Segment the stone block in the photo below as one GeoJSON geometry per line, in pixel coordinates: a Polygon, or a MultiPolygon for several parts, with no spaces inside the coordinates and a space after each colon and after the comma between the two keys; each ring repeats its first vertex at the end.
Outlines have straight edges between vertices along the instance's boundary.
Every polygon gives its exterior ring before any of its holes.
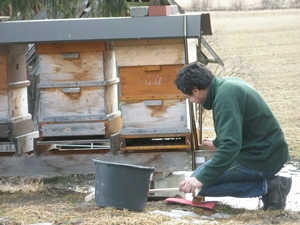
{"type": "Polygon", "coordinates": [[[178,6],[176,5],[172,5],[170,6],[172,9],[172,15],[174,15],[178,14],[178,6]]]}
{"type": "Polygon", "coordinates": [[[165,16],[172,15],[172,7],[170,6],[149,6],[149,16],[165,16]]]}
{"type": "Polygon", "coordinates": [[[133,17],[141,17],[148,16],[149,7],[147,6],[140,6],[136,7],[130,7],[130,16],[133,17]]]}

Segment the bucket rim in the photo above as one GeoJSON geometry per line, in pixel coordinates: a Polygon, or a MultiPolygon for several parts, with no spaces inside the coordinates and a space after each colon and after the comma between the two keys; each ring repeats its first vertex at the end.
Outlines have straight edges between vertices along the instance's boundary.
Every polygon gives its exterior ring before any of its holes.
{"type": "Polygon", "coordinates": [[[145,169],[155,171],[156,167],[155,166],[151,167],[143,166],[138,165],[128,164],[113,162],[98,160],[99,159],[94,159],[92,160],[96,163],[95,164],[99,163],[100,164],[104,164],[116,166],[123,166],[135,168],[141,169],[145,169]]]}

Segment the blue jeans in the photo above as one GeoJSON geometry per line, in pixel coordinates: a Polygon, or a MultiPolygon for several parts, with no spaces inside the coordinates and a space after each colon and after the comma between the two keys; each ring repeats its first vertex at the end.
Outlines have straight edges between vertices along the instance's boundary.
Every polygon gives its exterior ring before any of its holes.
{"type": "MultiPolygon", "coordinates": [[[[232,197],[257,197],[263,195],[267,193],[267,179],[273,176],[281,170],[279,169],[268,171],[256,171],[245,167],[241,165],[235,161],[226,172],[223,173],[214,183],[209,186],[203,186],[198,194],[198,195],[202,196],[219,197],[231,196],[232,197]]],[[[208,163],[210,163],[210,160],[205,163],[199,167],[192,173],[191,177],[193,177],[208,163]]]]}

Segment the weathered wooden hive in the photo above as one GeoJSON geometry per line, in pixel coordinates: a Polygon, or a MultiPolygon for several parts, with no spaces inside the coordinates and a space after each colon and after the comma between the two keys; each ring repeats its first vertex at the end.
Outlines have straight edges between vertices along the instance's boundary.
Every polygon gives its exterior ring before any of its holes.
{"type": "Polygon", "coordinates": [[[40,71],[40,82],[38,86],[40,93],[39,130],[39,140],[67,140],[71,138],[79,140],[109,138],[113,134],[120,131],[121,127],[121,113],[118,109],[118,103],[117,86],[119,79],[116,75],[115,54],[114,50],[107,50],[104,42],[78,42],[74,43],[60,43],[36,44],[36,51],[39,55],[40,71]]]}
{"type": "Polygon", "coordinates": [[[184,39],[170,39],[168,40],[155,40],[121,41],[115,42],[116,57],[120,76],[120,102],[122,113],[122,119],[123,125],[120,134],[120,151],[162,150],[186,150],[190,148],[190,131],[187,126],[186,97],[175,87],[174,82],[177,72],[185,63],[184,39]]]}
{"type": "MultiPolygon", "coordinates": [[[[28,113],[27,87],[31,84],[27,79],[26,68],[26,61],[27,45],[2,45],[0,48],[0,136],[1,144],[13,144],[21,138],[30,135],[33,131],[33,122],[31,118],[31,114],[28,113]]],[[[19,145],[19,150],[17,147],[17,154],[21,154],[22,152],[19,145]]],[[[16,148],[9,148],[8,151],[14,152],[16,148]]],[[[27,147],[26,140],[23,144],[23,149],[27,147]]],[[[31,136],[31,141],[34,136],[31,136]]]]}

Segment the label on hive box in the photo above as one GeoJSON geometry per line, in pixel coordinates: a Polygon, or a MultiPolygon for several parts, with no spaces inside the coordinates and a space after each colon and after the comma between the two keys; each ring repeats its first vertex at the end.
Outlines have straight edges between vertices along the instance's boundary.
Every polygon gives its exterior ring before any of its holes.
{"type": "Polygon", "coordinates": [[[205,157],[195,157],[195,163],[197,164],[201,164],[205,163],[205,157]]]}

